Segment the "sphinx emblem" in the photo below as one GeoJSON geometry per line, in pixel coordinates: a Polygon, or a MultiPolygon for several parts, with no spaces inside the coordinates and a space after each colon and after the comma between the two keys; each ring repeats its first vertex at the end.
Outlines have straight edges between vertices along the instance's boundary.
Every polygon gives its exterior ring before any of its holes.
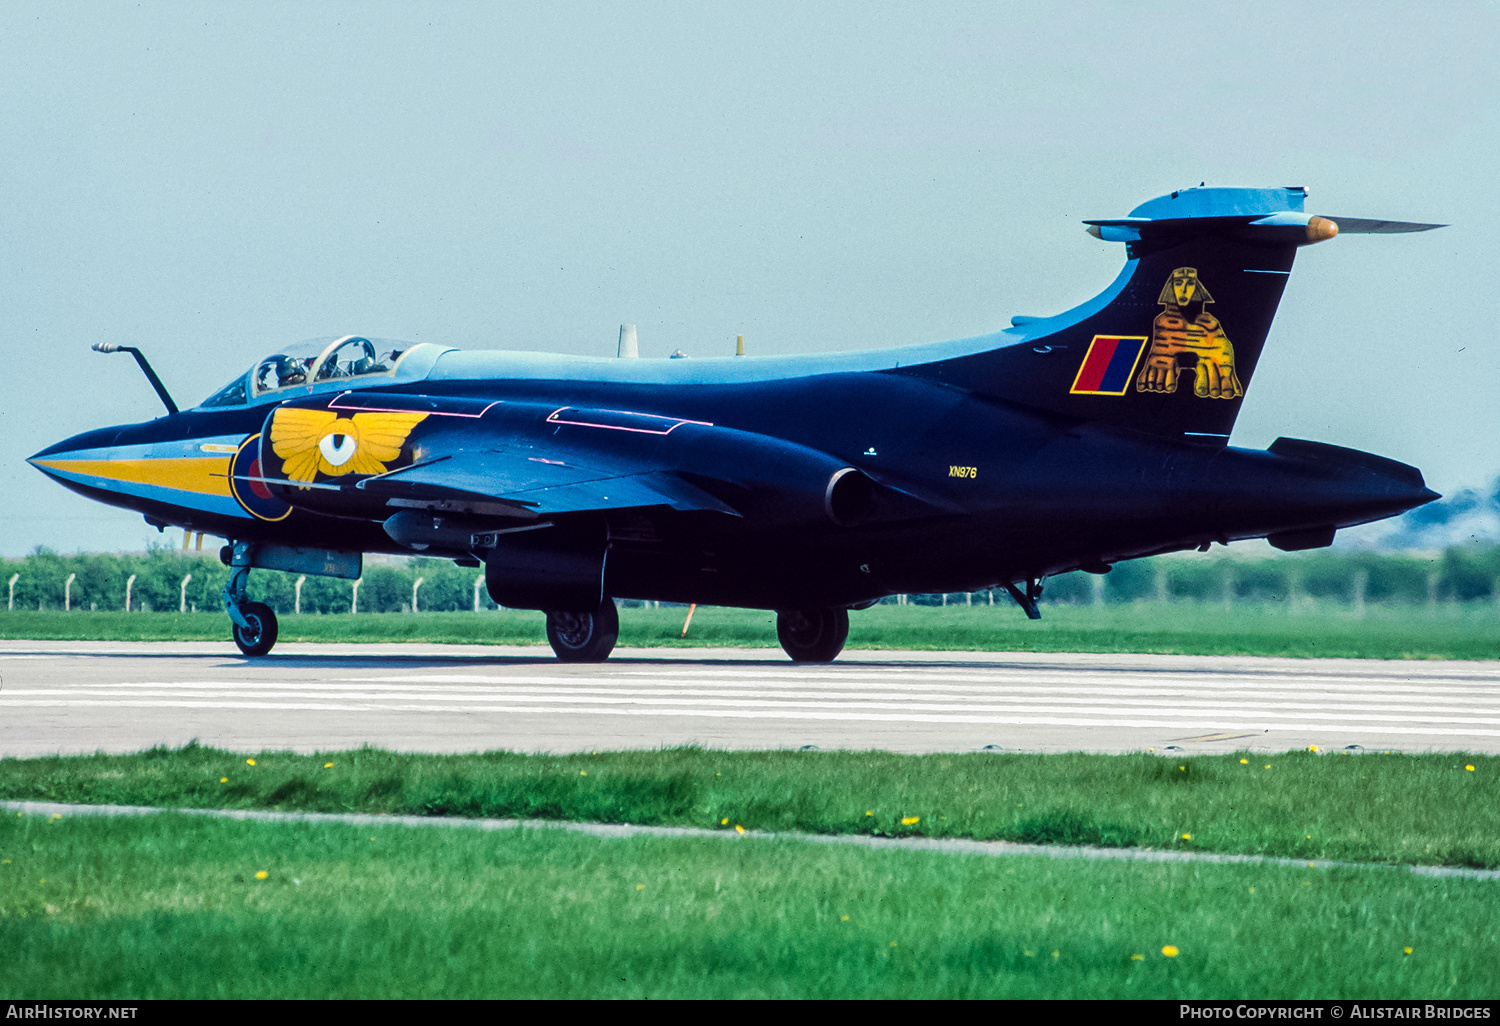
{"type": "Polygon", "coordinates": [[[1213,299],[1198,277],[1196,268],[1182,267],[1174,270],[1164,285],[1158,300],[1163,308],[1154,320],[1150,349],[1135,381],[1137,391],[1176,392],[1179,375],[1190,363],[1182,357],[1190,355],[1194,358],[1194,394],[1199,397],[1233,399],[1243,395],[1243,389],[1235,371],[1234,350],[1220,322],[1208,309],[1213,299]]]}

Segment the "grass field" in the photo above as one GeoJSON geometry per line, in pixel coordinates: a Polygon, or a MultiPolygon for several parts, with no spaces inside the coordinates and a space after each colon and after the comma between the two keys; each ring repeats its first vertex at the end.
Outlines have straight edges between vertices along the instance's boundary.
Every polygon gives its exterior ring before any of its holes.
{"type": "Polygon", "coordinates": [[[694,749],[553,756],[509,754],[455,755],[402,754],[370,749],[314,755],[262,753],[253,757],[192,746],[137,754],[0,760],[0,799],[185,807],[537,818],[846,834],[953,837],[1275,855],[1296,858],[1500,867],[1500,756],[1345,754],[1223,755],[1167,759],[1154,755],[1042,755],[977,753],[911,756],[874,752],[730,752],[694,749]]]}
{"type": "Polygon", "coordinates": [[[0,998],[813,997],[1492,998],[1500,984],[1500,887],[1490,881],[1425,879],[1382,868],[1316,869],[1236,865],[1122,863],[864,850],[768,840],[597,838],[552,831],[473,832],[414,828],[206,821],[181,817],[111,820],[9,816],[0,824],[0,998]]]}
{"type": "MultiPolygon", "coordinates": [[[[1490,602],[1432,607],[1370,607],[1361,618],[1336,605],[1307,605],[1294,612],[1285,605],[1237,605],[1226,611],[1222,605],[1191,602],[1142,602],[1099,607],[1058,605],[1045,607],[1042,621],[1030,622],[1007,602],[993,606],[880,606],[851,614],[850,648],[1230,654],[1303,657],[1500,659],[1500,614],[1490,602]]],[[[399,642],[544,644],[543,614],[505,609],[500,612],[283,616],[279,622],[282,641],[399,642]]],[[[223,613],[157,613],[0,611],[0,638],[76,640],[228,640],[228,619],[223,613]]],[[[777,646],[772,612],[708,607],[696,611],[687,639],[681,637],[684,607],[621,609],[621,646],[777,646]]]]}

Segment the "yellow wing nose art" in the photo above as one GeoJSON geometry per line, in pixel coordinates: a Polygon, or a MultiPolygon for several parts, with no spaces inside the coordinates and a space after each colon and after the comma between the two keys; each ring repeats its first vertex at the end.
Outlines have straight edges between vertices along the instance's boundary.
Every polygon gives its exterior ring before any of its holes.
{"type": "Polygon", "coordinates": [[[332,410],[281,408],[274,413],[270,433],[273,451],[282,461],[282,471],[290,481],[301,483],[313,482],[318,476],[337,477],[349,474],[368,475],[385,473],[397,458],[413,427],[427,417],[426,413],[386,412],[366,412],[344,417],[332,410]]]}

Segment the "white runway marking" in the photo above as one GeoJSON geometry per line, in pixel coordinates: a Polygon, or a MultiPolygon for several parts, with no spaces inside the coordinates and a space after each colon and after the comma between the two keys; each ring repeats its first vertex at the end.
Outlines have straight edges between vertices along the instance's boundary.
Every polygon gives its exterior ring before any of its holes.
{"type": "Polygon", "coordinates": [[[1495,664],[1126,656],[945,653],[852,653],[832,666],[774,665],[772,651],[636,650],[594,667],[537,661],[532,652],[463,646],[285,646],[271,660],[243,661],[214,646],[0,642],[0,755],[103,749],[126,750],[190,739],[230,747],[337,748],[366,742],[397,748],[441,750],[642,747],[690,743],[739,748],[801,746],[935,750],[1140,750],[1148,747],[1211,752],[1246,747],[1273,751],[1306,746],[1500,751],[1500,669],[1495,664]]]}

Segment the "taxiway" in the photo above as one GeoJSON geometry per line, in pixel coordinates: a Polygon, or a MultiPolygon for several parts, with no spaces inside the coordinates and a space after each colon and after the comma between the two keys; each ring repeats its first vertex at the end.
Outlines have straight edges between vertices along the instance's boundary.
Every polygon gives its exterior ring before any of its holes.
{"type": "Polygon", "coordinates": [[[367,744],[399,750],[453,752],[499,749],[558,752],[689,745],[735,749],[804,747],[930,751],[1280,751],[1304,747],[1500,753],[1500,663],[1280,659],[1135,655],[849,651],[832,665],[794,665],[770,649],[622,649],[602,665],[560,665],[546,649],[490,646],[285,644],[263,660],[245,660],[226,644],[0,641],[0,756],[135,751],[158,744],[200,743],[235,750],[338,750],[367,744]]]}

